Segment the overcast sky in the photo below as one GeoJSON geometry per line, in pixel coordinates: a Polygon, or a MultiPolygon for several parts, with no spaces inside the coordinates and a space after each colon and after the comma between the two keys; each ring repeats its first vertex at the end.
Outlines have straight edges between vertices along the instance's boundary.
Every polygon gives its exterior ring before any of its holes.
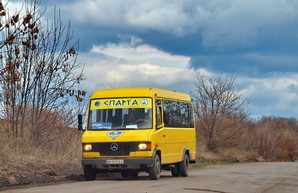
{"type": "Polygon", "coordinates": [[[250,100],[249,111],[252,117],[267,115],[298,118],[298,0],[147,0],[43,0],[41,7],[47,7],[46,17],[50,17],[54,6],[60,9],[64,21],[71,20],[75,38],[80,40],[80,52],[79,61],[85,64],[85,71],[86,81],[82,84],[83,88],[90,92],[103,88],[140,86],[157,87],[190,93],[193,91],[197,72],[212,74],[238,74],[237,85],[250,100]]]}

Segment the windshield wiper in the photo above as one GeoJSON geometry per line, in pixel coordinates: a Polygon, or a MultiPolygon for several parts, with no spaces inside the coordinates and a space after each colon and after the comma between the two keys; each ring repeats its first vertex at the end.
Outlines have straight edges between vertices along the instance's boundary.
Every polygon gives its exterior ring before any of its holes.
{"type": "Polygon", "coordinates": [[[138,128],[112,128],[112,130],[138,130],[138,128]]]}

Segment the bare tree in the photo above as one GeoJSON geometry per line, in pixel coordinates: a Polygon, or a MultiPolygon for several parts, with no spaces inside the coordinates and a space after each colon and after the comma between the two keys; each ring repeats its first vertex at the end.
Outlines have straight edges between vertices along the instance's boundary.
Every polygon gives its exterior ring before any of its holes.
{"type": "Polygon", "coordinates": [[[247,101],[242,94],[242,93],[235,88],[235,84],[236,76],[232,75],[228,76],[210,76],[198,74],[197,79],[195,83],[196,90],[194,95],[195,113],[197,120],[198,131],[203,135],[206,140],[206,146],[208,151],[212,151],[214,152],[218,151],[218,147],[226,146],[232,143],[232,139],[238,135],[241,125],[247,117],[247,113],[246,108],[247,101]]]}
{"type": "Polygon", "coordinates": [[[25,1],[23,8],[25,12],[23,16],[20,11],[10,17],[4,5],[0,3],[1,32],[0,49],[0,68],[1,98],[2,118],[9,120],[11,124],[7,129],[7,133],[14,137],[24,137],[25,133],[25,128],[29,128],[29,134],[34,142],[38,142],[38,138],[44,129],[52,126],[50,125],[44,125],[45,122],[49,123],[48,119],[52,117],[53,112],[59,112],[69,101],[69,96],[74,97],[79,101],[82,100],[81,96],[87,94],[83,91],[73,89],[80,83],[83,78],[83,66],[77,62],[78,50],[78,41],[73,42],[70,24],[66,25],[62,24],[59,14],[55,10],[53,22],[42,23],[41,20],[44,12],[40,12],[38,0],[33,0],[29,2],[25,1]]]}

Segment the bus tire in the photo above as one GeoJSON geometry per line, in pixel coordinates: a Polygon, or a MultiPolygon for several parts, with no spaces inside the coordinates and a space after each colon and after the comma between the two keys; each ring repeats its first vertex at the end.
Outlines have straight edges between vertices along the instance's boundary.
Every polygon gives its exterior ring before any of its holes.
{"type": "Polygon", "coordinates": [[[178,164],[175,164],[175,166],[171,168],[171,173],[173,177],[179,177],[180,175],[179,168],[178,164]]]}
{"type": "Polygon", "coordinates": [[[92,181],[96,179],[96,173],[97,175],[96,169],[95,169],[90,166],[84,166],[84,175],[86,180],[88,181],[92,181]]]}
{"type": "Polygon", "coordinates": [[[158,180],[160,177],[161,165],[160,158],[158,154],[156,154],[155,157],[155,159],[153,167],[149,168],[149,176],[151,180],[158,180]]]}
{"type": "Polygon", "coordinates": [[[183,177],[187,177],[188,176],[189,164],[189,156],[186,154],[184,154],[183,160],[180,162],[179,162],[178,166],[180,175],[183,177]]]}

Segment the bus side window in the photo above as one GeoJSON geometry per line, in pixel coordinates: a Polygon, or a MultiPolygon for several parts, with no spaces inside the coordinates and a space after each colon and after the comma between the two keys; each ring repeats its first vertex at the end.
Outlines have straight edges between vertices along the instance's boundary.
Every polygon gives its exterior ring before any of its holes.
{"type": "Polygon", "coordinates": [[[160,100],[156,100],[156,105],[159,105],[157,106],[156,107],[156,128],[157,128],[162,125],[162,110],[160,104],[161,106],[161,104],[160,100]]]}
{"type": "Polygon", "coordinates": [[[169,125],[170,120],[169,113],[165,111],[164,112],[164,122],[166,126],[169,125]]]}
{"type": "Polygon", "coordinates": [[[162,124],[162,120],[161,107],[156,107],[156,127],[160,126],[162,124]]]}

